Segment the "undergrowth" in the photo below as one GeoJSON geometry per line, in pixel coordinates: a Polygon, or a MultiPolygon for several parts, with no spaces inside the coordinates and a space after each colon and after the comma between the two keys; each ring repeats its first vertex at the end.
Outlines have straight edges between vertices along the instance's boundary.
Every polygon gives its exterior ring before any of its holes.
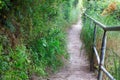
{"type": "Polygon", "coordinates": [[[65,32],[66,28],[76,21],[80,12],[80,6],[81,0],[47,0],[49,1],[41,0],[23,0],[25,1],[17,0],[0,0],[0,51],[0,80],[28,80],[31,78],[32,74],[36,74],[36,75],[41,77],[49,75],[49,73],[54,72],[64,65],[64,60],[70,58],[67,56],[69,56],[66,51],[66,34],[65,32]]]}
{"type": "MultiPolygon", "coordinates": [[[[120,15],[119,14],[120,10],[119,6],[120,4],[119,0],[110,0],[108,1],[104,0],[100,1],[96,1],[90,0],[91,1],[86,0],[82,1],[84,2],[84,7],[86,11],[84,12],[86,13],[93,18],[97,20],[103,24],[107,25],[108,26],[114,26],[118,25],[119,26],[120,24],[119,19],[120,15]],[[107,13],[107,11],[109,8],[108,4],[109,5],[113,3],[114,2],[116,2],[117,6],[116,4],[116,9],[110,12],[108,11],[107,13]],[[103,11],[104,11],[106,10],[106,14],[104,15],[102,15],[103,11]]],[[[120,76],[120,69],[119,71],[120,67],[120,56],[119,45],[120,47],[119,40],[120,40],[119,36],[120,36],[119,32],[107,32],[107,47],[106,51],[105,66],[108,71],[117,79],[115,80],[119,80],[120,79],[119,74],[120,76]]],[[[91,54],[93,53],[92,49],[93,43],[93,32],[95,24],[92,24],[94,23],[90,21],[90,19],[84,17],[83,20],[83,26],[82,35],[81,33],[82,37],[82,38],[85,43],[85,45],[91,59],[91,54]]],[[[103,30],[101,30],[101,29],[97,27],[97,35],[96,46],[99,53],[100,55],[101,51],[101,43],[103,34],[103,30]]],[[[104,79],[109,80],[105,75],[104,74],[104,79]]],[[[97,65],[98,64],[94,65],[97,66],[97,65]]],[[[95,62],[96,64],[96,61],[95,62]]]]}

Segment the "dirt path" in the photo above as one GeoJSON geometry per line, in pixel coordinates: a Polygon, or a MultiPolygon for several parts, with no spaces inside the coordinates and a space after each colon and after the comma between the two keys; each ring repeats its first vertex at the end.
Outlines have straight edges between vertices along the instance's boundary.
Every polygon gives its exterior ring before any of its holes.
{"type": "Polygon", "coordinates": [[[68,66],[62,69],[57,73],[52,76],[51,77],[49,80],[97,80],[94,75],[94,73],[91,73],[89,70],[89,64],[87,58],[86,53],[84,49],[82,49],[82,43],[80,39],[80,34],[82,27],[81,21],[78,21],[76,24],[71,27],[68,31],[68,46],[67,44],[68,50],[69,55],[70,53],[70,57],[69,64],[67,65],[68,66]]]}

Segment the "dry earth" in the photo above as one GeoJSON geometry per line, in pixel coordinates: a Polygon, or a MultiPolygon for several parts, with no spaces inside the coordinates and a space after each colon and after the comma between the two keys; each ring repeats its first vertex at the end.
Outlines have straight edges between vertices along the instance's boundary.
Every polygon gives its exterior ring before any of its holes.
{"type": "Polygon", "coordinates": [[[82,48],[82,41],[80,39],[80,35],[82,27],[82,24],[80,19],[79,21],[68,30],[68,46],[67,44],[68,50],[69,55],[70,53],[70,58],[69,63],[66,67],[62,69],[57,73],[51,76],[52,77],[48,80],[97,80],[97,79],[94,74],[95,73],[90,72],[89,68],[89,64],[85,50],[85,49],[82,48]]]}
{"type": "MultiPolygon", "coordinates": [[[[73,26],[68,30],[68,36],[67,43],[68,53],[70,54],[70,58],[68,62],[65,67],[60,70],[60,71],[56,73],[51,75],[50,78],[46,79],[43,80],[97,80],[97,79],[94,73],[90,72],[89,67],[88,57],[87,56],[84,48],[83,45],[82,41],[80,39],[80,35],[82,27],[82,24],[80,19],[75,25],[71,25],[73,26]]],[[[34,77],[36,76],[32,76],[32,80],[42,80],[39,78],[34,77]]]]}

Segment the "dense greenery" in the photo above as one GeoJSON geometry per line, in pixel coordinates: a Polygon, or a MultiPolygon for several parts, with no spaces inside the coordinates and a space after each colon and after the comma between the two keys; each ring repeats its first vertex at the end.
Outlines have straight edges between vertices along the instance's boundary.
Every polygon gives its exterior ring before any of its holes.
{"type": "Polygon", "coordinates": [[[86,0],[84,1],[84,5],[88,6],[87,7],[86,9],[86,13],[87,13],[102,23],[106,25],[112,26],[112,25],[116,26],[114,25],[119,25],[120,24],[119,19],[120,21],[119,17],[120,18],[119,12],[120,14],[120,9],[119,4],[120,6],[120,1],[118,0],[108,0],[110,1],[105,0],[99,1],[95,0],[97,1],[90,0],[89,2],[86,0]],[[115,10],[111,10],[111,9],[112,8],[107,6],[111,4],[112,2],[112,7],[115,8],[113,7],[117,8],[115,10]],[[106,12],[103,16],[102,14],[105,9],[106,9],[106,12]],[[115,2],[117,3],[114,3],[115,2]],[[87,5],[88,4],[90,5],[87,5]],[[109,11],[110,10],[112,11],[109,11]]]}
{"type": "MultiPolygon", "coordinates": [[[[119,12],[120,14],[120,9],[119,4],[120,6],[120,1],[118,0],[98,0],[100,1],[94,0],[84,0],[84,6],[86,9],[85,13],[86,13],[90,16],[104,24],[109,26],[113,26],[120,25],[119,19],[120,17],[119,12]],[[110,6],[112,3],[112,9],[110,6]]],[[[119,36],[120,36],[119,32],[107,32],[107,46],[105,62],[105,66],[108,71],[118,80],[120,79],[119,74],[120,76],[120,53],[119,48],[120,44],[119,43],[120,39],[119,36]]],[[[84,25],[83,23],[84,28],[83,26],[82,36],[83,36],[82,38],[85,43],[85,45],[88,52],[89,50],[90,56],[89,54],[90,58],[92,53],[93,39],[93,32],[95,24],[92,24],[94,23],[89,20],[91,19],[86,19],[85,23],[83,19],[83,21],[84,25]]],[[[96,46],[99,53],[100,55],[101,51],[101,43],[103,34],[103,30],[97,27],[97,37],[96,46]]],[[[108,80],[106,76],[104,76],[104,79],[108,80]]],[[[96,67],[98,67],[97,64],[93,65],[96,67]]],[[[96,61],[94,62],[96,63],[96,61]]]]}
{"type": "Polygon", "coordinates": [[[78,16],[80,8],[79,3],[82,1],[80,0],[30,0],[22,0],[24,1],[18,0],[0,0],[0,51],[0,80],[27,80],[30,78],[32,74],[36,74],[40,76],[44,76],[49,74],[49,72],[52,72],[58,69],[59,69],[59,67],[63,65],[64,59],[68,58],[68,54],[66,53],[65,38],[65,30],[67,26],[68,26],[76,20],[78,16]]]}

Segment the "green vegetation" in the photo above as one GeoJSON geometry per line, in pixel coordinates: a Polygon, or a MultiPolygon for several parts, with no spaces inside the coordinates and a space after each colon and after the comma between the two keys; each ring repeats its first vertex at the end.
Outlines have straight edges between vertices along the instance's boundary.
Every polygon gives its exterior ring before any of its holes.
{"type": "Polygon", "coordinates": [[[79,16],[81,0],[47,0],[49,1],[41,0],[22,0],[24,1],[18,0],[0,0],[0,51],[0,80],[29,80],[32,74],[36,74],[42,77],[47,75],[51,72],[53,72],[60,68],[64,63],[64,61],[63,60],[68,58],[68,55],[66,51],[65,40],[66,34],[65,32],[66,28],[76,21],[78,16],[79,16]]]}
{"type": "Polygon", "coordinates": [[[110,0],[108,1],[104,0],[100,1],[96,1],[90,0],[89,3],[87,2],[89,1],[85,0],[84,3],[85,6],[87,6],[86,11],[87,15],[88,14],[97,20],[106,25],[111,26],[119,25],[120,24],[119,19],[120,17],[119,12],[120,14],[120,9],[119,4],[120,6],[120,1],[118,0],[110,0]],[[108,4],[109,6],[112,2],[113,4],[114,6],[115,4],[113,2],[116,2],[116,6],[117,5],[115,10],[111,10],[111,12],[108,11],[108,13],[107,11],[105,15],[102,15],[102,14],[104,10],[104,9],[108,8],[108,4]],[[89,4],[90,5],[86,5],[88,4],[89,4]]]}
{"type": "MultiPolygon", "coordinates": [[[[90,16],[104,24],[109,26],[113,26],[120,25],[120,14],[119,16],[120,10],[120,1],[118,0],[98,0],[100,1],[94,0],[96,1],[92,0],[88,1],[89,0],[84,0],[84,6],[86,9],[85,13],[86,13],[90,16]],[[111,4],[115,5],[111,7],[115,7],[115,9],[114,10],[107,6],[111,4]],[[114,3],[115,2],[117,3],[114,3]]],[[[120,37],[119,39],[120,35],[119,32],[108,32],[107,35],[107,48],[106,53],[105,66],[108,71],[118,80],[120,80],[120,76],[119,78],[120,72],[120,50],[119,52],[120,43],[119,45],[120,37]]],[[[92,53],[93,39],[93,32],[94,26],[93,22],[91,22],[87,17],[86,21],[85,23],[83,19],[83,27],[84,25],[82,32],[82,38],[85,43],[86,48],[89,53],[90,58],[92,53]]],[[[96,46],[99,53],[100,53],[101,48],[101,44],[103,32],[103,30],[97,27],[97,37],[96,46]]],[[[107,80],[110,80],[105,76],[103,77],[107,80]]],[[[97,67],[97,64],[94,65],[97,67]]]]}

